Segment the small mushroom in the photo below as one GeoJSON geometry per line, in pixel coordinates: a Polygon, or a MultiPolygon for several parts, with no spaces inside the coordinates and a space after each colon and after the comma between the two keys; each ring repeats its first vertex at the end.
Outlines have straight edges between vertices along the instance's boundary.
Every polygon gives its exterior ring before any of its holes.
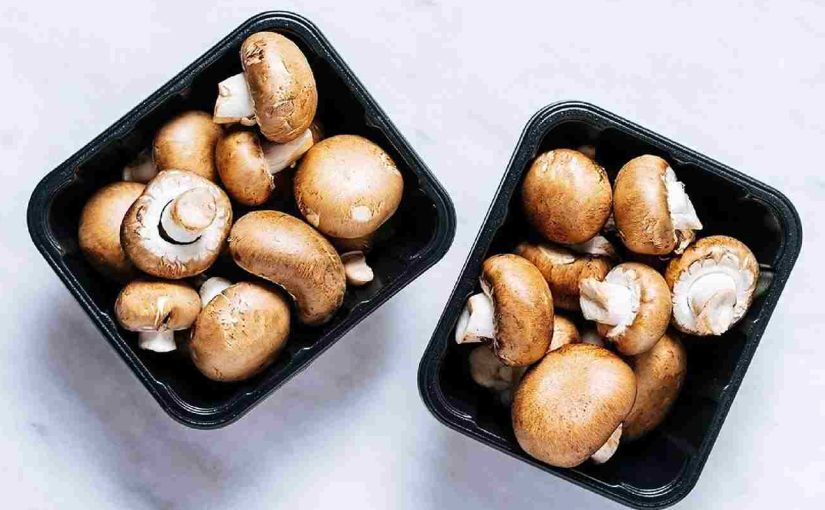
{"type": "Polygon", "coordinates": [[[103,274],[120,281],[128,280],[136,275],[136,269],[122,248],[120,237],[121,224],[127,211],[144,190],[144,184],[130,182],[116,182],[105,186],[94,193],[84,206],[80,216],[78,231],[79,246],[87,261],[97,270],[103,274]]]}
{"type": "Polygon", "coordinates": [[[685,333],[701,336],[723,334],[744,316],[752,301],[759,277],[759,264],[750,249],[740,241],[728,236],[711,236],[701,239],[692,245],[680,256],[670,261],[665,274],[666,281],[672,292],[673,322],[676,328],[685,333]]]}
{"type": "Polygon", "coordinates": [[[621,424],[632,408],[636,393],[636,380],[631,368],[616,355],[603,348],[586,344],[571,344],[549,353],[532,369],[525,374],[515,393],[511,412],[513,428],[518,444],[532,457],[556,467],[575,467],[599,452],[594,460],[604,462],[611,452],[612,444],[602,449],[609,441],[617,444],[621,424]]]}
{"type": "Polygon", "coordinates": [[[510,254],[492,256],[484,262],[481,280],[482,293],[471,297],[457,324],[456,338],[459,343],[490,338],[496,355],[508,366],[526,366],[540,359],[547,351],[553,335],[553,299],[546,282],[537,268],[524,258],[510,254]]]}
{"type": "Polygon", "coordinates": [[[402,176],[390,156],[377,145],[362,137],[353,135],[338,135],[323,140],[313,146],[304,156],[295,175],[294,191],[298,208],[309,223],[325,235],[338,238],[358,238],[370,235],[394,214],[401,200],[404,184],[402,176]]]}
{"type": "Polygon", "coordinates": [[[142,194],[132,205],[127,212],[122,223],[120,239],[124,249],[130,260],[141,270],[159,278],[178,279],[190,277],[201,273],[212,265],[221,252],[232,221],[232,210],[230,202],[224,191],[212,182],[192,172],[173,170],[162,172],[146,186],[142,194]]]}
{"type": "Polygon", "coordinates": [[[672,252],[681,253],[695,237],[695,231],[701,229],[702,225],[688,196],[682,183],[678,181],[674,171],[664,159],[649,154],[633,159],[624,165],[617,175],[614,185],[613,212],[617,229],[620,237],[627,248],[634,252],[647,255],[666,255],[672,252]]]}
{"type": "Polygon", "coordinates": [[[628,362],[636,375],[637,395],[633,408],[624,421],[623,440],[629,441],[637,439],[657,427],[665,418],[676,399],[683,385],[687,369],[687,354],[680,340],[675,334],[666,333],[651,349],[644,353],[629,358],[628,362]]]}
{"type": "Polygon", "coordinates": [[[568,244],[582,243],[594,237],[603,227],[611,211],[612,193],[608,178],[602,167],[580,152],[569,149],[555,149],[540,155],[529,169],[522,185],[522,204],[528,221],[546,238],[557,243],[568,244]]]}
{"type": "Polygon", "coordinates": [[[115,315],[119,324],[128,331],[138,332],[138,346],[142,349],[158,352],[168,352],[176,349],[174,332],[190,328],[196,319],[201,308],[200,300],[197,292],[189,286],[178,282],[137,280],[130,283],[123,288],[117,298],[115,305],[115,315]]]}
{"type": "Polygon", "coordinates": [[[345,269],[340,257],[329,242],[315,230],[299,219],[279,211],[254,211],[243,216],[234,224],[229,237],[229,250],[236,264],[246,271],[283,287],[295,301],[299,319],[303,324],[318,325],[327,322],[342,304],[346,286],[345,269]]]}
{"type": "Polygon", "coordinates": [[[215,181],[217,177],[215,161],[215,148],[222,131],[220,127],[212,121],[211,117],[205,112],[192,110],[181,113],[161,127],[156,134],[153,143],[153,154],[154,164],[158,171],[173,169],[193,172],[211,181],[215,181]]]}
{"type": "Polygon", "coordinates": [[[556,350],[565,345],[579,343],[582,341],[578,330],[575,324],[569,319],[563,316],[557,314],[554,315],[553,332],[551,342],[548,348],[548,352],[556,350]]]}
{"type": "Polygon", "coordinates": [[[189,349],[192,361],[201,373],[210,379],[221,382],[228,382],[245,380],[259,373],[274,361],[285,344],[289,333],[290,325],[289,307],[286,299],[276,292],[256,283],[241,282],[227,287],[207,303],[194,325],[189,349]]]}
{"type": "Polygon", "coordinates": [[[574,252],[568,248],[548,243],[538,243],[522,242],[516,248],[515,253],[527,259],[538,268],[549,286],[556,306],[567,310],[576,311],[580,310],[579,299],[579,285],[581,281],[587,278],[603,279],[614,265],[612,257],[601,255],[588,255],[574,252]]]}
{"type": "Polygon", "coordinates": [[[664,334],[669,323],[671,311],[671,296],[664,278],[650,267],[637,263],[628,262],[615,266],[602,281],[592,278],[582,279],[580,289],[580,302],[582,313],[586,319],[596,321],[599,333],[605,336],[623,355],[638,355],[650,349],[664,334]]]}

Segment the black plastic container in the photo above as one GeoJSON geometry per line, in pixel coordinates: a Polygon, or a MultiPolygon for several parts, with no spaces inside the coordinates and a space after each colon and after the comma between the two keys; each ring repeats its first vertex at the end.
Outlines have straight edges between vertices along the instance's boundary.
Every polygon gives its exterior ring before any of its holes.
{"type": "Polygon", "coordinates": [[[522,135],[468,259],[419,366],[419,388],[426,406],[443,424],[510,455],[623,504],[638,508],[661,508],[678,502],[694,487],[799,252],[802,238],[800,219],[788,198],[766,185],[593,105],[577,102],[562,102],[545,107],[530,120],[522,135]],[[530,457],[519,448],[512,431],[509,410],[483,388],[476,385],[469,375],[467,356],[474,345],[457,345],[453,339],[455,325],[467,298],[477,290],[481,264],[489,255],[511,251],[529,232],[522,214],[519,193],[523,175],[538,154],[554,148],[575,148],[585,143],[597,146],[597,160],[613,179],[620,166],[635,156],[647,153],[664,157],[684,182],[704,226],[701,236],[724,233],[739,238],[751,248],[762,265],[775,273],[770,288],[755,301],[744,319],[716,342],[686,339],[689,369],[684,389],[664,424],[641,440],[621,446],[614,458],[604,465],[585,464],[575,469],[553,468],[530,457]]]}
{"type": "MultiPolygon", "coordinates": [[[[455,213],[448,195],[318,29],[307,20],[290,12],[269,12],[250,19],[56,169],[50,172],[35,188],[28,206],[28,226],[33,242],[127,364],[166,411],[176,420],[193,427],[213,429],[234,421],[301,370],[371,312],[441,258],[451,244],[455,229],[455,213]],[[316,329],[295,325],[283,353],[265,372],[243,383],[223,384],[207,380],[181,355],[162,355],[136,349],[135,334],[121,330],[113,319],[113,303],[121,286],[98,275],[85,261],[77,246],[77,227],[81,208],[91,194],[106,183],[120,179],[121,168],[149,144],[157,127],[181,110],[195,108],[212,112],[219,81],[241,71],[239,48],[246,36],[261,30],[278,31],[299,44],[313,68],[319,92],[319,116],[327,134],[347,133],[364,135],[392,155],[404,177],[405,189],[400,207],[382,233],[385,242],[379,242],[369,257],[376,279],[364,288],[348,289],[343,306],[330,322],[316,329]]],[[[236,269],[236,278],[254,278],[236,269]]],[[[233,273],[232,264],[224,264],[223,272],[233,273]]]]}

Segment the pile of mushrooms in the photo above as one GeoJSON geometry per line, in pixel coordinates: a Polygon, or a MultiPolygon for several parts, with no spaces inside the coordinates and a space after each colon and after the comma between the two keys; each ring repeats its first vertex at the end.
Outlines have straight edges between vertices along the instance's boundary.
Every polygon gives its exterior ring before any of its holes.
{"type": "Polygon", "coordinates": [[[513,430],[519,446],[532,457],[556,467],[575,467],[589,460],[597,464],[607,462],[623,443],[639,439],[664,422],[684,383],[687,371],[687,355],[681,335],[722,336],[747,314],[759,279],[759,264],[749,248],[731,236],[715,235],[697,239],[703,225],[683,183],[665,158],[642,154],[620,167],[612,181],[597,161],[594,147],[585,151],[560,148],[539,155],[527,171],[521,185],[520,204],[532,232],[529,238],[518,240],[510,253],[493,254],[483,262],[477,292],[469,296],[454,329],[456,343],[477,345],[467,352],[470,378],[510,408],[513,430]]]}
{"type": "Polygon", "coordinates": [[[136,333],[136,347],[158,353],[183,352],[206,378],[222,382],[241,381],[259,373],[276,360],[287,343],[293,319],[310,327],[330,322],[342,306],[348,287],[367,285],[375,278],[367,254],[381,249],[374,233],[394,215],[403,196],[404,179],[390,156],[379,146],[358,135],[339,134],[325,138],[317,114],[318,96],[314,73],[303,51],[290,39],[273,31],[251,34],[240,47],[240,67],[243,71],[219,83],[214,113],[192,110],[177,113],[155,132],[153,142],[122,169],[121,180],[102,187],[93,194],[82,210],[78,230],[79,247],[93,269],[123,285],[114,305],[114,317],[125,331],[136,333]],[[243,281],[231,281],[225,276],[239,275],[233,265],[249,274],[243,281]],[[245,213],[237,218],[237,206],[245,213]]]}

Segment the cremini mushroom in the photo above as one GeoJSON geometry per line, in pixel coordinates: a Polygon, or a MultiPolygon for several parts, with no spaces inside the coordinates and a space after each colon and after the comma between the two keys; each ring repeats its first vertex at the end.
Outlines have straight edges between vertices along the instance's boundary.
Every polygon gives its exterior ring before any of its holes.
{"type": "Polygon", "coordinates": [[[402,176],[390,156],[377,145],[362,137],[354,135],[338,135],[323,140],[313,146],[302,159],[295,176],[294,188],[296,203],[306,220],[324,234],[332,237],[349,239],[367,236],[375,231],[394,214],[401,200],[404,184],[402,176]]]}
{"type": "Polygon", "coordinates": [[[744,316],[752,301],[759,277],[759,265],[754,255],[747,246],[732,237],[718,235],[704,238],[687,248],[681,256],[670,261],[665,274],[666,281],[672,292],[673,312],[673,324],[679,330],[692,335],[722,335],[744,316]]]}
{"type": "Polygon", "coordinates": [[[663,335],[669,323],[671,311],[671,297],[667,284],[662,276],[651,268],[642,264],[627,262],[615,266],[602,281],[594,278],[588,278],[581,281],[580,290],[580,306],[585,319],[597,321],[599,333],[605,336],[623,355],[636,355],[650,349],[663,335]]]}
{"type": "Polygon", "coordinates": [[[602,167],[580,152],[569,149],[555,149],[540,155],[529,169],[522,185],[522,205],[528,221],[546,238],[557,243],[568,244],[582,243],[594,237],[603,227],[611,211],[612,193],[608,178],[602,167]]]}
{"type": "Polygon", "coordinates": [[[491,256],[484,263],[480,280],[483,292],[470,297],[456,327],[456,340],[460,343],[490,338],[496,355],[506,364],[512,366],[526,366],[540,359],[547,351],[553,336],[553,299],[546,282],[537,268],[524,258],[511,254],[491,256]]]}
{"type": "Polygon", "coordinates": [[[686,192],[682,183],[678,181],[675,173],[666,160],[656,156],[645,155],[633,159],[624,165],[617,175],[614,185],[613,213],[619,235],[626,247],[633,252],[649,255],[666,255],[674,251],[678,253],[684,250],[695,237],[695,231],[701,229],[702,225],[686,192]]]}
{"type": "Polygon", "coordinates": [[[232,209],[229,199],[222,189],[210,181],[192,172],[172,170],[159,173],[145,188],[141,196],[134,202],[125,215],[121,229],[121,243],[130,260],[142,271],[160,278],[177,279],[189,277],[202,273],[214,263],[224,245],[232,220],[232,209]]]}
{"type": "Polygon", "coordinates": [[[317,325],[328,321],[342,304],[346,286],[345,269],[340,257],[331,244],[315,230],[299,219],[279,211],[254,211],[243,216],[234,224],[229,237],[229,250],[236,264],[246,271],[283,287],[295,301],[299,320],[304,324],[317,325]]]}
{"type": "MultiPolygon", "coordinates": [[[[580,310],[579,297],[579,285],[582,280],[588,278],[603,279],[614,265],[614,260],[611,256],[582,254],[565,247],[548,243],[540,243],[522,242],[515,248],[515,253],[527,259],[538,268],[550,287],[555,306],[568,310],[575,311],[580,310]]],[[[606,251],[603,247],[599,251],[606,251]]]]}
{"type": "Polygon", "coordinates": [[[285,344],[289,333],[290,325],[289,307],[286,299],[277,292],[258,283],[240,282],[226,288],[206,304],[193,327],[189,350],[192,361],[202,374],[212,380],[223,382],[240,381],[256,375],[272,363],[285,344]]]}
{"type": "Polygon", "coordinates": [[[548,352],[556,350],[562,346],[581,342],[581,338],[577,326],[569,319],[557,314],[554,315],[553,332],[551,342],[548,348],[548,352]]]}
{"type": "Polygon", "coordinates": [[[119,324],[126,330],[139,333],[138,346],[142,349],[158,352],[168,352],[176,349],[173,332],[190,328],[196,319],[201,308],[200,300],[197,291],[182,283],[165,281],[137,280],[129,283],[120,291],[115,304],[115,315],[119,324]]]}
{"type": "Polygon", "coordinates": [[[206,112],[193,110],[181,113],[161,127],[156,134],[153,143],[153,156],[154,164],[158,171],[173,169],[193,172],[211,181],[215,181],[217,177],[215,161],[215,148],[222,131],[206,112]]]}
{"type": "Polygon", "coordinates": [[[144,190],[144,184],[132,182],[116,182],[107,185],[95,192],[84,206],[80,216],[78,231],[79,246],[86,259],[96,270],[109,277],[123,281],[127,280],[136,275],[136,269],[122,248],[120,237],[121,224],[127,211],[144,190]]]}
{"type": "Polygon", "coordinates": [[[123,167],[122,178],[124,181],[141,183],[147,183],[157,175],[158,170],[154,163],[151,149],[144,149],[131,161],[123,167]]]}
{"type": "Polygon", "coordinates": [[[636,375],[637,395],[633,408],[624,421],[623,440],[632,440],[637,439],[656,427],[663,421],[676,399],[683,385],[687,369],[687,354],[679,338],[674,334],[668,332],[647,352],[629,358],[628,362],[636,375]]]}
{"type": "Polygon", "coordinates": [[[526,373],[515,392],[511,413],[514,433],[521,448],[534,458],[556,467],[573,467],[579,465],[598,452],[596,461],[603,462],[611,451],[612,444],[600,451],[609,441],[617,442],[617,430],[632,408],[636,393],[636,381],[632,369],[616,355],[603,348],[586,344],[571,344],[549,353],[532,369],[526,373]]]}

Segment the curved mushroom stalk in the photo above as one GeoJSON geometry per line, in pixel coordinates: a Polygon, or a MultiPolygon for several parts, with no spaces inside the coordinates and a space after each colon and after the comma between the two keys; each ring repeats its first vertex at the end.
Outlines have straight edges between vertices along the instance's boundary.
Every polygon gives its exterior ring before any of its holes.
{"type": "Polygon", "coordinates": [[[173,351],[177,348],[174,337],[174,331],[168,330],[164,330],[162,331],[149,331],[139,332],[138,339],[138,344],[139,348],[159,353],[164,353],[173,351]]]}
{"type": "Polygon", "coordinates": [[[608,439],[590,458],[595,464],[603,464],[609,460],[616,452],[619,446],[622,433],[622,424],[620,424],[611,435],[608,439]]]}
{"type": "Polygon", "coordinates": [[[219,94],[214,108],[213,121],[218,124],[223,124],[240,123],[246,126],[252,126],[257,123],[255,115],[254,105],[245,77],[244,73],[239,73],[224,80],[218,84],[218,88],[219,94]]]}
{"type": "Polygon", "coordinates": [[[219,277],[209,277],[201,286],[199,292],[200,300],[201,298],[202,307],[204,307],[226,289],[232,285],[231,281],[225,278],[219,277]]]}
{"type": "Polygon", "coordinates": [[[145,149],[138,154],[135,159],[125,166],[122,173],[122,179],[128,182],[147,183],[151,180],[158,174],[158,170],[152,158],[152,151],[149,149],[145,149]]]}
{"type": "Polygon", "coordinates": [[[263,155],[270,173],[275,174],[289,167],[295,166],[298,159],[312,147],[317,140],[312,129],[310,127],[295,139],[286,143],[280,144],[267,141],[262,142],[263,155]]]}
{"type": "Polygon", "coordinates": [[[206,188],[200,187],[187,190],[169,202],[161,215],[161,225],[168,237],[177,242],[184,244],[196,241],[213,222],[217,215],[217,206],[213,194],[206,188]]]}
{"type": "Polygon", "coordinates": [[[374,277],[373,269],[367,263],[364,253],[360,251],[353,251],[341,254],[341,258],[344,265],[344,269],[348,285],[355,286],[362,286],[372,281],[374,277]]]}
{"type": "Polygon", "coordinates": [[[460,344],[465,343],[475,343],[493,339],[495,338],[494,307],[492,300],[486,293],[478,293],[469,298],[458,320],[455,335],[456,342],[460,344]]]}
{"type": "Polygon", "coordinates": [[[671,167],[667,167],[663,177],[667,194],[667,202],[673,226],[677,231],[684,231],[689,230],[693,231],[703,229],[702,224],[697,215],[694,207],[684,188],[684,184],[679,181],[671,167]]]}
{"type": "Polygon", "coordinates": [[[580,302],[584,318],[612,327],[608,335],[619,335],[634,321],[640,305],[640,292],[637,283],[630,281],[625,273],[614,272],[609,274],[605,281],[599,281],[594,278],[586,279],[580,282],[580,302]],[[610,278],[611,274],[615,277],[610,278]]]}

